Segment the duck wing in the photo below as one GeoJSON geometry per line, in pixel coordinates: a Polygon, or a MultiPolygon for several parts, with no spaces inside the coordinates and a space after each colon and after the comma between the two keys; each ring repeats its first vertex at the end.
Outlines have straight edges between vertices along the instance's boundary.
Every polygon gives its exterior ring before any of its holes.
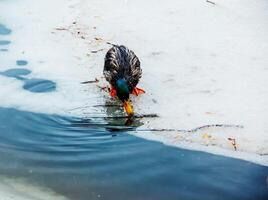
{"type": "Polygon", "coordinates": [[[138,58],[133,51],[129,50],[127,47],[123,46],[113,45],[113,47],[106,52],[105,60],[104,69],[103,73],[107,81],[114,87],[117,80],[122,78],[126,80],[128,84],[130,91],[132,91],[136,86],[137,85],[142,74],[142,70],[140,66],[140,62],[138,58]]]}

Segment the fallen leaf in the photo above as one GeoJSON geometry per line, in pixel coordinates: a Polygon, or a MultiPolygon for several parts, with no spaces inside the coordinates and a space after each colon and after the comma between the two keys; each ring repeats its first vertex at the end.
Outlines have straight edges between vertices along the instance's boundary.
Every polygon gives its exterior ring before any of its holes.
{"type": "Polygon", "coordinates": [[[216,113],[208,112],[204,113],[210,115],[212,115],[216,113]]]}
{"type": "Polygon", "coordinates": [[[202,136],[203,139],[211,139],[212,137],[212,136],[206,133],[205,132],[202,136]]]}
{"type": "Polygon", "coordinates": [[[102,41],[104,39],[96,37],[94,39],[98,41],[102,41]]]}

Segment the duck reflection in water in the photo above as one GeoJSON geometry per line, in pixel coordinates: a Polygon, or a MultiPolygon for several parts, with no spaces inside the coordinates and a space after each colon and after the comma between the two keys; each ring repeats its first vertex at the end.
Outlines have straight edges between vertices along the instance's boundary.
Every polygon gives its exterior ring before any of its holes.
{"type": "Polygon", "coordinates": [[[108,129],[110,130],[117,131],[129,129],[134,129],[138,127],[143,125],[145,123],[143,123],[141,118],[135,118],[134,116],[130,117],[125,117],[125,113],[123,108],[122,107],[118,102],[110,100],[107,100],[104,106],[103,107],[107,117],[104,119],[107,121],[110,126],[108,129]]]}

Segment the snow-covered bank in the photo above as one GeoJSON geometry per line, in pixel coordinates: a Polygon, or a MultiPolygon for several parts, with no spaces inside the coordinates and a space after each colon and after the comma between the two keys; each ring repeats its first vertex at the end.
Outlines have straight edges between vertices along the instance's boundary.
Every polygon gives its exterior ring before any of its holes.
{"type": "MultiPolygon", "coordinates": [[[[105,50],[92,55],[89,64],[95,68],[100,68],[107,48],[105,41],[126,45],[133,49],[141,59],[144,74],[140,85],[145,88],[147,94],[134,100],[136,109],[140,113],[159,113],[160,119],[147,120],[143,128],[160,128],[191,129],[210,124],[235,124],[244,126],[244,129],[234,128],[208,128],[191,133],[175,132],[137,132],[135,135],[164,142],[172,145],[211,152],[245,159],[268,165],[268,143],[267,108],[268,94],[266,87],[268,83],[268,60],[266,55],[268,51],[268,15],[266,11],[268,3],[262,0],[256,1],[215,1],[215,5],[202,0],[178,1],[173,0],[163,1],[125,1],[121,0],[113,1],[96,1],[82,0],[73,9],[81,11],[78,15],[74,29],[79,28],[79,36],[87,43],[90,50],[105,50]],[[233,151],[236,146],[237,151],[233,151]]],[[[97,75],[92,72],[92,78],[97,75]]]]}
{"type": "Polygon", "coordinates": [[[268,165],[268,126],[266,122],[268,110],[267,103],[268,67],[268,25],[267,0],[252,1],[248,0],[224,1],[214,0],[214,5],[203,0],[167,1],[118,0],[110,1],[87,0],[73,1],[64,0],[50,1],[17,1],[1,1],[3,16],[2,22],[12,29],[12,34],[4,37],[10,39],[9,51],[1,54],[1,71],[16,67],[14,63],[18,59],[27,59],[30,63],[26,66],[33,72],[28,76],[48,79],[57,83],[57,91],[49,93],[33,93],[21,89],[22,82],[8,77],[0,76],[1,89],[0,94],[0,106],[14,106],[24,109],[36,111],[83,116],[105,114],[102,109],[91,106],[104,103],[108,96],[94,85],[81,85],[80,82],[101,76],[104,56],[109,47],[106,41],[118,44],[123,44],[134,50],[141,60],[143,71],[143,77],[140,84],[147,91],[145,95],[132,99],[137,113],[157,113],[160,117],[156,119],[146,119],[140,129],[153,128],[191,129],[208,124],[232,124],[243,125],[244,129],[232,128],[206,128],[193,133],[171,132],[137,132],[135,135],[163,142],[167,144],[240,158],[268,165]],[[232,144],[235,139],[237,152],[232,144]],[[82,109],[71,109],[81,107],[82,109]]]}
{"type": "Polygon", "coordinates": [[[49,189],[42,187],[35,186],[28,183],[24,180],[20,179],[13,179],[7,178],[3,176],[0,176],[0,200],[46,200],[50,199],[57,200],[66,200],[68,199],[55,193],[49,189]]]}
{"type": "Polygon", "coordinates": [[[1,73],[11,69],[23,69],[30,70],[30,74],[21,76],[28,79],[43,79],[56,82],[56,92],[35,93],[22,89],[24,82],[7,76],[0,76],[1,87],[0,98],[0,102],[1,106],[11,106],[26,110],[30,110],[38,112],[43,112],[63,114],[68,114],[70,108],[79,107],[87,104],[89,98],[96,99],[101,95],[91,91],[82,92],[89,89],[85,85],[81,85],[80,82],[88,78],[89,70],[86,65],[82,65],[80,61],[81,54],[80,47],[82,41],[74,39],[70,33],[57,31],[58,28],[72,24],[74,15],[72,7],[75,2],[71,1],[43,1],[37,2],[29,0],[26,1],[16,0],[11,1],[1,1],[1,23],[13,31],[8,35],[0,35],[1,38],[10,41],[10,45],[7,46],[8,51],[0,54],[1,62],[0,69],[1,73]],[[16,66],[16,60],[25,60],[29,63],[24,66],[16,66]]]}

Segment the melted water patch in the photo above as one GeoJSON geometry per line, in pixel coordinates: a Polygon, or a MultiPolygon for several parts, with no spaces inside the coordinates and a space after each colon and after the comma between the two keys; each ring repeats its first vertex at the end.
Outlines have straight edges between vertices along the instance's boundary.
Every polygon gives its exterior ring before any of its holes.
{"type": "Polygon", "coordinates": [[[157,142],[149,141],[129,135],[127,132],[130,128],[134,129],[136,127],[126,127],[118,121],[108,122],[104,119],[83,119],[21,111],[10,108],[0,108],[0,153],[1,157],[0,170],[2,174],[18,177],[25,177],[29,180],[51,188],[58,193],[63,194],[71,199],[82,200],[94,199],[111,200],[135,200],[139,199],[154,200],[175,200],[179,199],[186,200],[211,199],[223,200],[228,199],[256,199],[265,200],[268,196],[268,192],[265,182],[268,172],[268,168],[244,161],[201,152],[169,147],[157,142]],[[111,126],[121,130],[119,131],[110,131],[111,126]]]}
{"type": "Polygon", "coordinates": [[[18,66],[24,66],[28,64],[28,61],[24,60],[17,60],[16,63],[18,66]]]}
{"type": "Polygon", "coordinates": [[[54,91],[56,88],[56,83],[52,81],[44,79],[32,78],[28,79],[30,78],[24,77],[32,72],[30,70],[22,68],[14,68],[16,69],[11,69],[1,72],[0,71],[0,75],[2,75],[8,77],[16,78],[17,79],[24,82],[23,89],[27,90],[31,92],[37,93],[50,92],[54,91]]]}
{"type": "Polygon", "coordinates": [[[11,42],[8,40],[0,40],[0,45],[9,45],[11,42]]]}
{"type": "Polygon", "coordinates": [[[0,72],[0,74],[5,76],[10,77],[17,78],[22,75],[27,75],[31,73],[31,71],[27,69],[16,68],[14,69],[10,69],[3,72],[0,72]]]}
{"type": "Polygon", "coordinates": [[[7,49],[0,49],[1,52],[7,52],[9,50],[7,49]]]}
{"type": "Polygon", "coordinates": [[[5,26],[6,25],[1,24],[0,25],[0,35],[7,35],[11,33],[13,31],[5,26]]]}
{"type": "Polygon", "coordinates": [[[46,92],[50,92],[55,90],[56,88],[56,83],[52,81],[43,79],[28,79],[24,81],[26,82],[25,83],[23,87],[23,88],[29,91],[39,93],[46,92]]]}

